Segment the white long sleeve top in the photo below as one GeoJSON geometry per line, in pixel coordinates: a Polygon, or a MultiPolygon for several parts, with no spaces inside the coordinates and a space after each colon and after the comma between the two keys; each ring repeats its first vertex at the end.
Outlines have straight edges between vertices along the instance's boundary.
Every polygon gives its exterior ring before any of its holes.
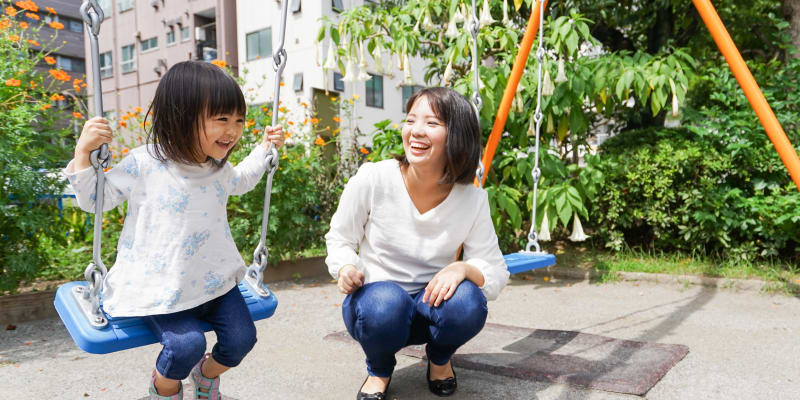
{"type": "MultiPolygon", "coordinates": [[[[236,168],[229,163],[218,169],[208,163],[199,167],[172,162],[160,162],[149,154],[146,146],[137,147],[117,165],[105,173],[104,212],[128,201],[128,209],[117,247],[117,257],[103,284],[102,298],[104,311],[114,317],[154,315],[177,312],[195,307],[225,294],[239,282],[244,274],[244,262],[233,240],[227,218],[226,207],[228,196],[246,193],[256,185],[265,171],[267,150],[259,144],[236,168]]],[[[74,172],[72,162],[63,171],[75,192],[78,204],[84,211],[95,212],[95,187],[97,179],[93,167],[74,172]]]]}
{"type": "Polygon", "coordinates": [[[455,184],[445,201],[421,215],[410,197],[404,183],[399,162],[395,160],[385,160],[380,162],[363,164],[346,185],[326,236],[328,254],[325,260],[331,275],[336,279],[341,268],[350,263],[365,274],[365,283],[380,281],[394,281],[410,293],[415,293],[424,288],[437,272],[456,260],[458,249],[463,244],[465,262],[478,268],[485,278],[482,290],[488,300],[495,300],[508,280],[509,275],[491,219],[487,193],[471,184],[455,184]]]}

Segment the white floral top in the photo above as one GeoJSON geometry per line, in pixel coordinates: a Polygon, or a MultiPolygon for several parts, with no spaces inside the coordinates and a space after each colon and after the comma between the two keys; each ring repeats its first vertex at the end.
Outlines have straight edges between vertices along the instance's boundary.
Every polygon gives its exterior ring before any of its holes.
{"type": "MultiPolygon", "coordinates": [[[[171,162],[160,162],[149,154],[146,146],[137,147],[117,165],[106,173],[104,212],[128,201],[127,214],[117,247],[117,257],[104,282],[102,296],[104,310],[113,317],[150,315],[172,313],[196,307],[226,293],[242,279],[244,262],[235,245],[227,219],[226,204],[229,195],[239,195],[250,191],[260,180],[266,168],[267,150],[259,144],[236,168],[229,163],[218,169],[209,163],[202,166],[193,166],[171,162]]],[[[85,211],[94,212],[96,176],[93,167],[74,172],[71,163],[62,171],[74,189],[79,206],[85,211]]]]}

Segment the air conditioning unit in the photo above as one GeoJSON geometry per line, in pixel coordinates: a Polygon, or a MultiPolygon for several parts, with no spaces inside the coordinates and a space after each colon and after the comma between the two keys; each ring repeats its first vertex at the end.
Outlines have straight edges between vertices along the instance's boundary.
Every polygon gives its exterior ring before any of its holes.
{"type": "Polygon", "coordinates": [[[175,22],[178,26],[182,26],[183,24],[183,17],[181,16],[179,16],[175,18],[175,22]]]}
{"type": "Polygon", "coordinates": [[[176,19],[174,18],[169,18],[171,19],[167,19],[167,25],[170,26],[174,26],[176,23],[176,19]]]}
{"type": "Polygon", "coordinates": [[[151,6],[157,9],[159,8],[159,0],[151,0],[150,3],[151,6]]]}

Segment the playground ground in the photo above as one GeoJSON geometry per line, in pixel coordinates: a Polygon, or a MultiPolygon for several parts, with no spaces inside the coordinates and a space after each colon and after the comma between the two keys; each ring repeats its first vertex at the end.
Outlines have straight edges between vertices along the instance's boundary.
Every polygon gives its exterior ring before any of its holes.
{"type": "MultiPolygon", "coordinates": [[[[685,283],[624,282],[597,284],[586,281],[513,279],[497,301],[491,302],[488,322],[529,328],[577,331],[621,339],[687,345],[690,351],[643,397],[650,399],[800,399],[800,349],[797,338],[800,333],[800,299],[780,294],[765,294],[759,291],[704,287],[685,283]]],[[[363,355],[357,345],[323,339],[326,335],[344,330],[339,306],[343,299],[332,282],[317,279],[271,284],[280,302],[275,316],[257,323],[259,343],[240,366],[223,376],[222,392],[235,399],[352,399],[365,376],[363,355]]],[[[0,331],[0,384],[5,399],[140,399],[145,397],[150,372],[160,347],[154,345],[107,355],[90,355],[78,350],[57,318],[17,324],[16,330],[0,331]]],[[[634,399],[639,397],[540,381],[520,380],[457,367],[459,390],[455,399],[634,399]]],[[[400,355],[389,395],[390,399],[434,399],[425,386],[425,365],[418,359],[400,355]]]]}

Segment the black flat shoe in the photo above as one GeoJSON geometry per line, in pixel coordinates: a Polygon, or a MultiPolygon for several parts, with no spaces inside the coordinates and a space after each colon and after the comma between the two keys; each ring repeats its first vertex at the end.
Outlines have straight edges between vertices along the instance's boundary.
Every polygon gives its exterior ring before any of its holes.
{"type": "MultiPolygon", "coordinates": [[[[357,400],[386,400],[386,393],[388,393],[388,389],[391,382],[391,377],[389,377],[389,380],[383,392],[370,393],[366,393],[359,391],[357,395],[357,400]]],[[[361,387],[363,387],[369,377],[369,375],[365,380],[361,387]]]]}
{"type": "Polygon", "coordinates": [[[430,360],[428,360],[427,378],[429,389],[432,393],[436,395],[441,397],[445,397],[453,395],[456,391],[457,387],[457,383],[456,374],[454,368],[451,363],[451,367],[454,377],[448,378],[441,380],[430,380],[430,360]]]}

